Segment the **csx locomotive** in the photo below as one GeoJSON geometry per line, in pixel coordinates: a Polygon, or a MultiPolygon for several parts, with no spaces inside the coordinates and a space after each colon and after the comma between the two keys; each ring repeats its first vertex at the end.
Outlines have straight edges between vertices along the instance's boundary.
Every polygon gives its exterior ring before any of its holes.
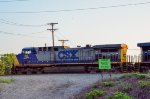
{"type": "Polygon", "coordinates": [[[68,72],[99,72],[98,65],[98,59],[102,59],[109,58],[111,61],[112,70],[123,71],[127,71],[131,69],[134,70],[135,68],[140,70],[142,65],[143,66],[149,67],[150,57],[150,43],[138,43],[138,46],[141,47],[142,54],[142,58],[141,62],[131,63],[127,61],[127,52],[128,46],[125,44],[115,44],[95,45],[94,46],[88,45],[84,46],[86,47],[81,47],[71,48],[67,46],[42,47],[29,47],[23,48],[21,53],[17,55],[16,54],[17,59],[14,65],[13,72],[18,74],[21,73],[28,73],[26,74],[35,73],[39,73],[68,72]]]}

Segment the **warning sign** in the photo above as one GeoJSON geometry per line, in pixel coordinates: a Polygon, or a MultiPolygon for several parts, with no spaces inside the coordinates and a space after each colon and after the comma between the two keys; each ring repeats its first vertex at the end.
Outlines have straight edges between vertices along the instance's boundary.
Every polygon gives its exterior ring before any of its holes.
{"type": "Polygon", "coordinates": [[[98,64],[99,62],[99,69],[111,69],[111,64],[110,59],[99,59],[98,64]]]}

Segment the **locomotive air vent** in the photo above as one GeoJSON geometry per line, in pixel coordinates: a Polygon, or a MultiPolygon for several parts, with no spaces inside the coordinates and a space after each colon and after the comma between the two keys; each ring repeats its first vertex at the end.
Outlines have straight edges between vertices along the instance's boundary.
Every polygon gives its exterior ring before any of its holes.
{"type": "Polygon", "coordinates": [[[86,44],[87,49],[88,48],[92,46],[90,44],[86,44]]]}

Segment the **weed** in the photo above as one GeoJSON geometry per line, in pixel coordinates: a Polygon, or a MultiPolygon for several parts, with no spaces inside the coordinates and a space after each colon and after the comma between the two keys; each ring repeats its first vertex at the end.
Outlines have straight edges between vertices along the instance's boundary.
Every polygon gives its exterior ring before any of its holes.
{"type": "Polygon", "coordinates": [[[95,97],[99,97],[103,95],[105,92],[104,91],[95,89],[96,90],[93,90],[90,92],[86,94],[86,99],[94,99],[95,97]]]}
{"type": "Polygon", "coordinates": [[[123,81],[120,85],[121,91],[125,92],[129,92],[132,88],[132,84],[130,83],[123,83],[123,81]]]}
{"type": "Polygon", "coordinates": [[[147,74],[135,73],[129,73],[131,74],[126,74],[121,77],[122,78],[135,78],[144,79],[148,77],[148,75],[147,74]]]}
{"type": "Polygon", "coordinates": [[[145,81],[142,80],[138,81],[138,82],[141,88],[150,87],[150,81],[145,81]]]}
{"type": "Polygon", "coordinates": [[[94,83],[93,88],[97,88],[98,86],[99,85],[95,84],[94,83]]]}
{"type": "Polygon", "coordinates": [[[15,81],[15,79],[14,78],[8,79],[0,78],[0,83],[10,83],[15,81]]]}
{"type": "Polygon", "coordinates": [[[114,96],[107,96],[107,98],[105,99],[131,99],[133,98],[129,96],[125,93],[120,92],[116,92],[112,95],[114,96]]]}
{"type": "Polygon", "coordinates": [[[102,86],[109,87],[110,87],[114,86],[114,82],[110,81],[111,82],[102,82],[102,86]]]}

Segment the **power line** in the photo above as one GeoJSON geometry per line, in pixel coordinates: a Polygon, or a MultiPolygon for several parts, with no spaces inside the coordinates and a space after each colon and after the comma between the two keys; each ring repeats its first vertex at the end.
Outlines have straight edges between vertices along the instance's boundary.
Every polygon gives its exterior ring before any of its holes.
{"type": "MultiPolygon", "coordinates": [[[[29,35],[21,34],[17,33],[13,33],[2,31],[0,31],[1,34],[11,35],[22,36],[32,37],[39,38],[48,38],[46,37],[41,37],[29,35]]],[[[37,33],[39,33],[38,31],[37,33]]],[[[31,34],[32,34],[32,33],[31,32],[31,34]]]]}
{"type": "Polygon", "coordinates": [[[27,0],[4,0],[6,1],[2,0],[0,2],[6,3],[9,2],[21,1],[29,1],[27,0]]]}
{"type": "Polygon", "coordinates": [[[28,27],[38,27],[47,26],[47,24],[35,25],[33,25],[21,24],[9,21],[2,19],[0,19],[0,23],[11,25],[19,26],[28,27]]]}
{"type": "Polygon", "coordinates": [[[25,13],[23,14],[27,13],[25,14],[38,13],[48,13],[61,12],[65,12],[78,11],[92,10],[100,9],[111,8],[123,7],[132,6],[136,6],[141,5],[150,4],[150,2],[143,2],[141,3],[127,4],[118,5],[106,6],[97,7],[89,8],[84,8],[74,9],[68,10],[70,9],[66,10],[58,10],[44,11],[34,11],[28,12],[30,11],[26,11],[22,12],[24,11],[18,12],[0,12],[1,13],[19,13],[17,14],[21,13],[25,13]]]}
{"type": "Polygon", "coordinates": [[[29,34],[36,34],[46,32],[48,30],[45,30],[43,31],[31,33],[29,34]]]}

